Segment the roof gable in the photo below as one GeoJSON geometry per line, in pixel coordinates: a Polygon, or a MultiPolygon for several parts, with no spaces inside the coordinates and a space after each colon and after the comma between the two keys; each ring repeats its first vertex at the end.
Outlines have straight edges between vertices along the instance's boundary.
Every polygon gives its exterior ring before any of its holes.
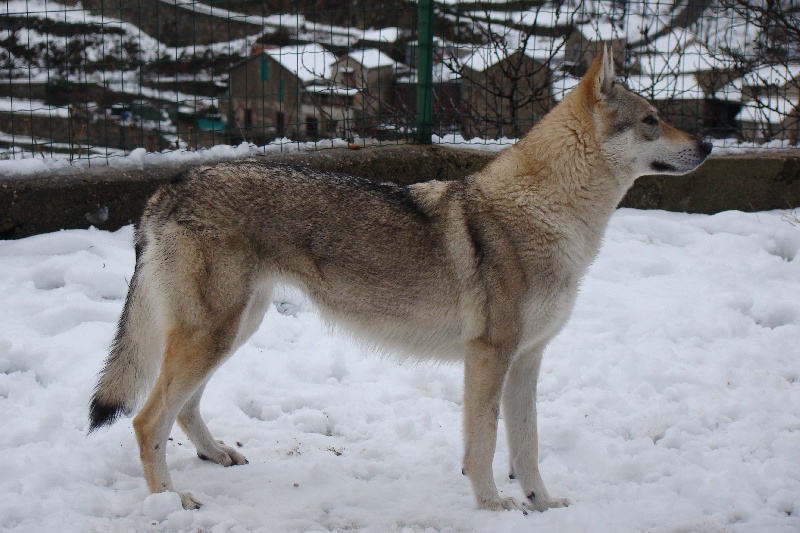
{"type": "Polygon", "coordinates": [[[352,50],[347,56],[347,57],[356,61],[366,69],[380,68],[385,67],[397,68],[398,63],[392,59],[387,55],[378,49],[374,48],[352,50]]]}
{"type": "Polygon", "coordinates": [[[331,71],[331,64],[336,61],[336,57],[318,44],[305,44],[264,50],[264,54],[275,60],[305,83],[310,83],[317,79],[326,79],[330,77],[331,71]]]}

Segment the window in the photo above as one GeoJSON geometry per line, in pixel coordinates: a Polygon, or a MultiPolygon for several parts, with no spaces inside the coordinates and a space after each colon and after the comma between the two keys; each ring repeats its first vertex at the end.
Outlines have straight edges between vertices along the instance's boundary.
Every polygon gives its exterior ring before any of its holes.
{"type": "Polygon", "coordinates": [[[252,109],[247,108],[249,109],[245,109],[244,116],[244,120],[245,124],[244,127],[248,129],[253,127],[253,116],[252,109]]]}
{"type": "Polygon", "coordinates": [[[278,83],[278,91],[277,98],[279,103],[285,102],[284,101],[284,87],[283,80],[279,78],[278,83]]]}
{"type": "Polygon", "coordinates": [[[318,136],[318,130],[319,132],[318,123],[318,119],[312,116],[306,117],[306,135],[310,138],[314,138],[318,136]]]}
{"type": "Polygon", "coordinates": [[[278,112],[276,115],[276,124],[277,136],[282,139],[285,135],[285,116],[283,112],[278,112]]]}
{"type": "Polygon", "coordinates": [[[261,81],[269,81],[269,60],[265,57],[260,58],[260,77],[261,81]]]}

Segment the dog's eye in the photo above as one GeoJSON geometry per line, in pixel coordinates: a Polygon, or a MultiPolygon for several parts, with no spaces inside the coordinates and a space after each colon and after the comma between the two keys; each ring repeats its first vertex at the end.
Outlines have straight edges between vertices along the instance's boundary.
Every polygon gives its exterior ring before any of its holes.
{"type": "Polygon", "coordinates": [[[653,126],[658,124],[658,118],[654,115],[650,114],[645,117],[642,122],[647,125],[653,126]]]}

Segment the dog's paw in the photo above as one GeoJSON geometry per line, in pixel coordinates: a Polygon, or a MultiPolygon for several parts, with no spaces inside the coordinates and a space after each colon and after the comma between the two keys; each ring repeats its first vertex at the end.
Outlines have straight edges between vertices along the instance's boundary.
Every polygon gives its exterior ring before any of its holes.
{"type": "Polygon", "coordinates": [[[200,459],[210,461],[226,466],[242,465],[250,463],[241,453],[219,441],[217,444],[215,449],[211,450],[198,451],[197,454],[200,459]]]}
{"type": "Polygon", "coordinates": [[[525,506],[527,509],[541,512],[551,508],[560,508],[569,506],[570,502],[564,498],[551,498],[547,499],[535,496],[533,494],[528,496],[525,506]]]}
{"type": "Polygon", "coordinates": [[[479,507],[482,509],[495,511],[510,510],[515,510],[520,511],[524,514],[528,513],[523,503],[520,502],[514,498],[498,498],[494,499],[479,501],[479,507]]]}
{"type": "Polygon", "coordinates": [[[182,506],[186,510],[192,510],[200,508],[203,504],[192,496],[192,494],[188,492],[181,492],[179,494],[182,506]]]}

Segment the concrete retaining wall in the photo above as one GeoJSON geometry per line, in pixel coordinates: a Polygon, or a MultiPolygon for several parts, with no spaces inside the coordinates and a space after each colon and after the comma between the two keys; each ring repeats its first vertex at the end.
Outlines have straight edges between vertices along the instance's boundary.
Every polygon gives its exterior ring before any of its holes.
{"type": "MultiPolygon", "coordinates": [[[[12,178],[0,178],[0,239],[13,239],[61,229],[96,227],[113,231],[138,219],[146,200],[159,185],[166,182],[184,167],[167,166],[128,171],[105,167],[74,169],[61,175],[12,178]]],[[[713,157],[694,173],[678,177],[646,177],[639,179],[620,204],[625,207],[705,213],[733,210],[754,211],[800,207],[800,151],[760,153],[756,155],[713,157]]],[[[397,145],[352,150],[342,149],[260,156],[273,160],[407,184],[435,179],[444,180],[459,179],[478,169],[491,159],[492,154],[471,150],[431,146],[397,145]]]]}

